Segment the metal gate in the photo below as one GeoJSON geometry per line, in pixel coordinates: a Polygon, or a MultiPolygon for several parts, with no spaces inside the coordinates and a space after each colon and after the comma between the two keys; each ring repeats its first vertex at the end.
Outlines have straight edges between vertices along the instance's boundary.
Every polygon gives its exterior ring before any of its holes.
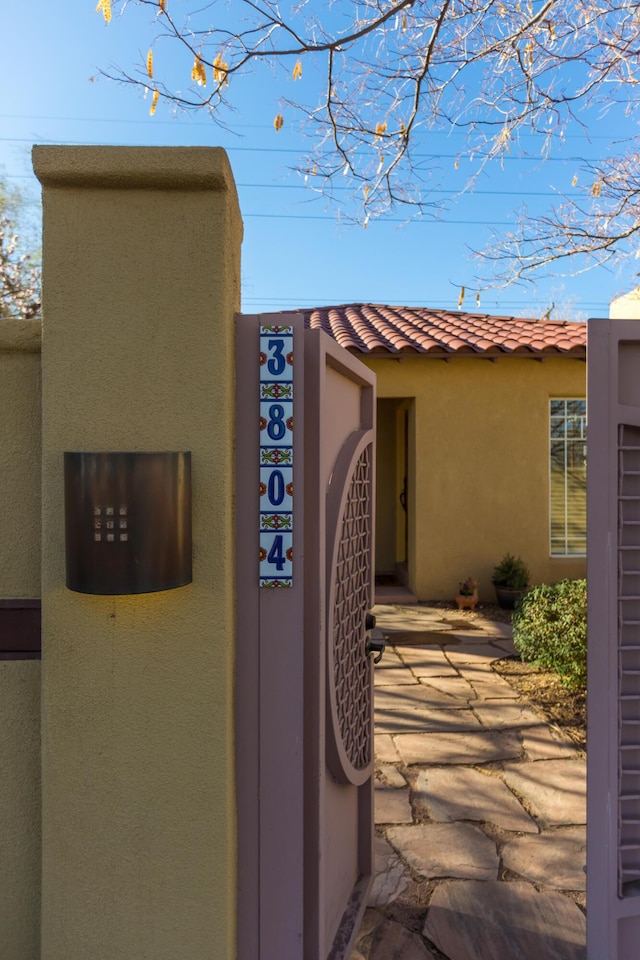
{"type": "Polygon", "coordinates": [[[588,657],[587,892],[588,896],[587,949],[589,960],[633,960],[640,954],[640,322],[623,320],[590,320],[588,327],[588,657]]]}
{"type": "Polygon", "coordinates": [[[281,314],[239,317],[237,347],[238,658],[236,668],[236,718],[238,817],[238,957],[242,960],[346,960],[366,904],[372,869],[372,775],[373,767],[372,668],[367,639],[368,612],[373,601],[373,543],[375,376],[321,331],[305,330],[301,316],[281,314]]]}

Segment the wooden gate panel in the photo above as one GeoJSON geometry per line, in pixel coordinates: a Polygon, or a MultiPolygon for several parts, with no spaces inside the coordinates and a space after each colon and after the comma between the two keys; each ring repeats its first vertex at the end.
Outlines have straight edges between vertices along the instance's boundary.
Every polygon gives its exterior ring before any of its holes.
{"type": "Polygon", "coordinates": [[[635,960],[640,950],[640,322],[591,320],[588,327],[588,622],[589,648],[588,673],[588,806],[587,885],[588,895],[587,942],[589,960],[635,960]]]}
{"type": "Polygon", "coordinates": [[[238,960],[346,960],[365,906],[372,870],[372,778],[373,756],[371,665],[366,648],[365,618],[373,598],[373,535],[375,378],[371,372],[321,332],[304,330],[302,316],[266,315],[238,319],[237,404],[237,492],[238,654],[236,674],[236,748],[238,803],[238,960]],[[259,325],[293,326],[293,586],[259,589],[257,575],[260,476],[256,455],[265,418],[257,406],[259,325]]]}
{"type": "MultiPolygon", "coordinates": [[[[317,398],[317,406],[306,411],[306,437],[318,436],[320,443],[306,454],[313,475],[321,480],[314,492],[316,509],[308,507],[308,512],[322,518],[318,528],[308,531],[309,552],[320,557],[320,591],[309,599],[309,612],[316,602],[315,629],[322,651],[317,682],[325,694],[315,717],[309,719],[320,731],[321,749],[307,773],[309,784],[318,784],[308,792],[317,795],[314,817],[317,827],[307,835],[310,894],[306,919],[309,930],[315,929],[314,941],[308,941],[304,960],[345,957],[365,906],[372,868],[372,767],[371,664],[366,655],[365,616],[373,601],[373,534],[372,530],[375,397],[373,374],[320,331],[307,331],[306,353],[307,396],[317,398]],[[354,766],[344,747],[342,732],[347,730],[350,721],[341,712],[353,717],[358,705],[337,701],[349,691],[351,675],[340,678],[346,664],[336,662],[336,651],[340,657],[349,656],[363,703],[364,738],[368,751],[366,763],[354,766]],[[358,520],[353,508],[359,494],[352,489],[363,454],[369,463],[366,515],[358,520]],[[368,564],[359,564],[354,549],[341,549],[360,523],[368,564]],[[341,590],[339,581],[346,578],[359,584],[356,592],[341,590]],[[341,626],[346,628],[349,638],[339,637],[341,626]],[[345,643],[351,643],[355,649],[345,652],[345,643]]],[[[357,737],[352,741],[357,755],[357,737]]],[[[308,496],[313,483],[307,485],[308,496]]]]}

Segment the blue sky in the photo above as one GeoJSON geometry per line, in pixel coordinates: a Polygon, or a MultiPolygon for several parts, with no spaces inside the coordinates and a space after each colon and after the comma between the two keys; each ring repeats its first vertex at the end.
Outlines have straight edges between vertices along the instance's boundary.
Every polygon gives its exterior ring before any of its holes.
{"type": "MultiPolygon", "coordinates": [[[[174,117],[161,101],[154,117],[136,89],[97,77],[99,69],[115,64],[128,68],[145,58],[150,35],[145,23],[150,14],[130,10],[106,27],[92,0],[70,0],[59,4],[37,0],[19,4],[6,1],[0,6],[0,81],[5,92],[0,109],[0,168],[8,180],[26,191],[35,217],[40,189],[31,172],[30,150],[33,143],[223,146],[228,151],[237,184],[244,223],[242,307],[246,312],[363,301],[457,309],[461,284],[472,290],[477,269],[469,250],[485,246],[492,228],[499,231],[515,224],[514,211],[524,199],[531,211],[542,211],[551,202],[553,189],[567,190],[578,166],[573,153],[595,158],[605,155],[610,140],[621,133],[609,119],[591,125],[590,145],[569,136],[560,154],[544,165],[515,153],[483,172],[473,193],[454,199],[478,160],[465,155],[462,137],[430,133],[427,150],[439,156],[436,199],[444,199],[451,207],[442,222],[403,223],[397,213],[392,219],[370,223],[366,229],[339,221],[335,208],[309,191],[291,167],[308,146],[292,115],[284,110],[285,128],[277,134],[272,126],[287,81],[262,75],[240,81],[239,109],[226,132],[203,115],[174,117]]],[[[481,290],[481,312],[526,316],[541,315],[555,302],[554,319],[578,319],[608,315],[608,301],[638,284],[638,265],[634,260],[613,273],[601,267],[581,275],[540,279],[534,286],[481,290]]],[[[476,310],[475,292],[464,300],[463,310],[476,310]]]]}

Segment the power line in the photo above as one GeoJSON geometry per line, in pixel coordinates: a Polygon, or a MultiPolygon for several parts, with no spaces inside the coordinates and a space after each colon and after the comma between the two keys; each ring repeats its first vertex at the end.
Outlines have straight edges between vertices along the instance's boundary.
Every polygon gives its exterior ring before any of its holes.
{"type": "MultiPolygon", "coordinates": [[[[513,223],[508,221],[466,220],[449,218],[441,219],[423,219],[397,218],[385,216],[370,222],[373,224],[386,223],[401,223],[407,226],[414,225],[432,226],[459,225],[471,226],[514,227],[513,223]]],[[[242,218],[285,220],[304,220],[325,221],[343,225],[364,226],[359,221],[346,219],[346,217],[340,218],[336,215],[293,214],[247,213],[242,212],[242,218]]]]}
{"type": "MultiPolygon", "coordinates": [[[[558,163],[597,163],[604,162],[605,158],[577,156],[559,157],[515,156],[507,154],[499,157],[484,153],[479,150],[469,150],[465,152],[445,153],[421,153],[417,152],[413,154],[415,159],[430,160],[450,159],[455,161],[464,160],[471,162],[497,160],[501,163],[506,162],[527,162],[539,164],[558,163]]],[[[225,145],[224,149],[230,152],[295,154],[299,156],[303,152],[300,148],[278,147],[245,147],[225,145]]],[[[105,141],[100,141],[42,138],[39,142],[45,144],[70,145],[103,146],[105,141]]],[[[22,138],[0,137],[0,142],[15,143],[34,143],[33,138],[22,138]]],[[[140,146],[137,142],[127,146],[140,146]]]]}
{"type": "MultiPolygon", "coordinates": [[[[163,125],[175,127],[176,119],[169,120],[142,118],[138,119],[122,118],[86,117],[85,118],[43,115],[17,115],[0,113],[0,119],[47,121],[78,123],[107,123],[144,125],[149,127],[163,125]]],[[[611,136],[604,134],[591,134],[587,137],[579,134],[562,134],[562,140],[605,140],[612,143],[611,136]]],[[[429,136],[444,136],[448,138],[455,136],[468,137],[467,131],[454,129],[450,130],[430,130],[429,136]]],[[[272,124],[250,124],[246,123],[238,124],[233,123],[234,129],[257,129],[272,130],[272,124]]],[[[524,132],[518,134],[520,139],[536,138],[554,135],[551,131],[536,134],[524,132]]],[[[214,121],[198,121],[190,119],[186,126],[200,126],[210,129],[214,121]]],[[[302,129],[303,123],[297,125],[302,129]]]]}
{"type": "MultiPolygon", "coordinates": [[[[242,296],[243,305],[265,304],[269,306],[296,307],[315,307],[319,308],[335,305],[358,303],[385,304],[403,304],[409,307],[424,307],[430,309],[458,309],[450,305],[456,298],[452,296],[451,300],[436,298],[429,300],[417,300],[411,299],[410,303],[405,304],[406,298],[386,297],[382,298],[366,297],[330,297],[325,292],[321,297],[313,298],[305,297],[293,298],[260,297],[242,296]]],[[[482,297],[481,304],[469,312],[482,312],[488,307],[496,307],[501,310],[510,309],[527,309],[533,313],[548,309],[549,300],[534,299],[506,300],[482,297]]],[[[582,313],[602,310],[605,301],[585,303],[581,301],[570,308],[576,310],[582,313]]],[[[562,305],[553,312],[562,313],[562,305]]]]}
{"type": "MultiPolygon", "coordinates": [[[[467,198],[482,196],[546,197],[563,198],[580,197],[581,193],[573,192],[561,193],[556,191],[492,190],[475,189],[467,191],[439,188],[430,188],[425,192],[430,195],[463,196],[467,198]]],[[[303,183],[293,184],[263,183],[249,183],[237,182],[236,186],[240,189],[274,189],[308,191],[313,188],[303,183]]],[[[25,179],[34,180],[36,174],[1,173],[0,179],[25,179]]],[[[332,187],[333,192],[353,192],[350,187],[337,185],[332,187]]],[[[325,200],[329,199],[323,194],[319,194],[313,200],[325,200]]]]}

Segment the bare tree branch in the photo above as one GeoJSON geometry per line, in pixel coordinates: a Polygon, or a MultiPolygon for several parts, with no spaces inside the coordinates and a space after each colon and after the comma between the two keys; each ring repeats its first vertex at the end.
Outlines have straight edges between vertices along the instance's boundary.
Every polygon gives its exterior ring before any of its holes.
{"type": "MultiPolygon", "coordinates": [[[[570,124],[585,134],[597,111],[625,109],[630,128],[640,113],[640,18],[637,0],[345,0],[330,6],[309,0],[280,4],[273,0],[212,0],[201,7],[187,0],[111,0],[114,10],[137,6],[152,11],[148,40],[168,72],[149,76],[144,67],[112,76],[154,92],[154,103],[165,100],[180,110],[205,110],[221,124],[233,102],[234,78],[261,64],[284,67],[295,80],[308,62],[324,72],[322,91],[301,85],[311,100],[283,98],[284,109],[298,111],[311,132],[312,149],[299,163],[301,173],[313,173],[315,188],[330,193],[333,180],[340,173],[353,188],[358,217],[365,221],[403,206],[409,214],[438,212],[428,188],[439,163],[436,155],[425,156],[424,145],[430,131],[453,130],[466,133],[468,148],[485,163],[506,157],[522,133],[535,135],[541,161],[548,157],[570,124]]],[[[496,237],[486,261],[507,280],[524,278],[542,267],[580,255],[597,264],[636,251],[640,226],[640,153],[633,137],[598,166],[584,165],[580,180],[586,184],[580,201],[563,199],[542,218],[524,219],[512,235],[496,237]]]]}

